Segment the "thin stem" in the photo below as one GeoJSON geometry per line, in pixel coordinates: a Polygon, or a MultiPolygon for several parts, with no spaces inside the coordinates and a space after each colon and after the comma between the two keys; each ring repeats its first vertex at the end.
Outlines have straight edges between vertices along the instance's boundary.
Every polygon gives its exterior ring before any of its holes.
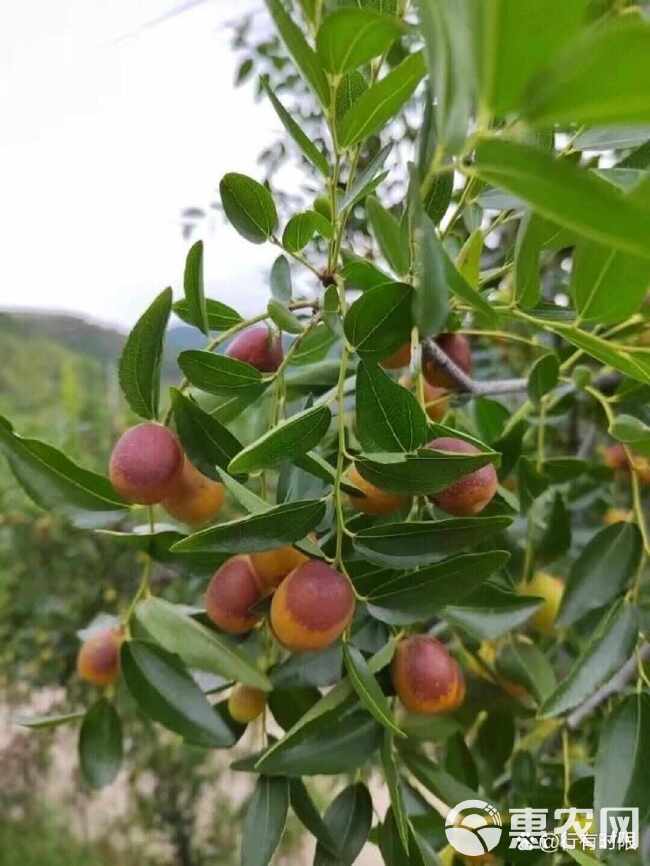
{"type": "Polygon", "coordinates": [[[562,732],[562,746],[563,754],[564,776],[564,805],[568,807],[570,805],[569,796],[571,777],[570,741],[570,736],[568,728],[565,727],[562,732]]]}

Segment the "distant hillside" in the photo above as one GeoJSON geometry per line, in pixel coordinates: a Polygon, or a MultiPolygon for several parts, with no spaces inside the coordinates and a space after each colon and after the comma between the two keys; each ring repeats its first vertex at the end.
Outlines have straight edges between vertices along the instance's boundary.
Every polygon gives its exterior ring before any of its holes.
{"type": "MultiPolygon", "coordinates": [[[[3,332],[28,341],[46,340],[63,347],[75,353],[92,358],[103,364],[116,364],[126,338],[126,334],[114,328],[95,323],[79,316],[53,312],[0,310],[0,340],[3,332]]],[[[178,371],[175,361],[177,354],[184,349],[203,347],[205,339],[197,330],[180,323],[171,325],[166,338],[166,355],[163,367],[163,375],[167,378],[176,378],[178,371]]]]}

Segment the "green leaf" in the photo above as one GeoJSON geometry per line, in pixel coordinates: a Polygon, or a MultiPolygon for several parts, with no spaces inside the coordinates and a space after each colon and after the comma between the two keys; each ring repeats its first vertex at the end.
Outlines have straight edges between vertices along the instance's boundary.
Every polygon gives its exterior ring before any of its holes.
{"type": "Polygon", "coordinates": [[[619,441],[632,447],[636,454],[646,456],[650,456],[650,427],[637,418],[629,415],[621,414],[616,417],[609,430],[610,435],[619,441]]]}
{"type": "Polygon", "coordinates": [[[201,390],[216,395],[234,396],[236,392],[252,393],[262,384],[262,376],[259,370],[247,363],[224,355],[217,355],[207,351],[199,350],[188,350],[180,353],[178,357],[178,364],[190,383],[201,390]]]}
{"type": "Polygon", "coordinates": [[[220,191],[222,204],[227,217],[239,234],[252,243],[261,244],[268,240],[276,229],[278,222],[277,212],[271,194],[267,188],[246,175],[230,173],[224,176],[220,183],[220,191]]]}
{"type": "Polygon", "coordinates": [[[281,689],[276,688],[269,694],[268,706],[277,724],[284,730],[288,730],[308,712],[314,704],[320,700],[321,696],[320,691],[314,687],[303,687],[299,688],[281,689]]]}
{"type": "Polygon", "coordinates": [[[198,240],[190,249],[187,255],[184,274],[184,291],[187,314],[191,323],[207,336],[209,332],[209,324],[206,301],[204,293],[203,250],[203,240],[198,240]]]}
{"type": "Polygon", "coordinates": [[[342,668],[342,651],[340,645],[336,644],[324,650],[294,654],[270,671],[270,678],[275,689],[281,689],[330,686],[340,681],[342,668]]]}
{"type": "Polygon", "coordinates": [[[540,272],[539,262],[542,251],[547,248],[558,249],[572,243],[572,238],[567,236],[567,231],[548,221],[533,211],[527,213],[520,222],[515,249],[514,296],[522,306],[531,308],[538,305],[541,295],[540,272]]]}
{"type": "Polygon", "coordinates": [[[527,118],[536,125],[544,127],[567,123],[580,125],[642,123],[650,121],[650,70],[646,60],[650,52],[650,26],[635,16],[616,17],[605,26],[591,28],[585,32],[581,39],[574,41],[533,84],[528,93],[525,111],[527,118]],[[610,74],[612,69],[616,70],[615,77],[610,74]]]}
{"type": "Polygon", "coordinates": [[[147,553],[154,561],[162,563],[174,571],[180,574],[205,578],[210,577],[219,566],[229,557],[225,554],[220,555],[208,554],[179,555],[170,552],[171,546],[185,537],[182,533],[169,528],[165,523],[154,527],[152,532],[149,525],[138,526],[127,532],[98,530],[99,533],[126,547],[147,553]]]}
{"type": "Polygon", "coordinates": [[[242,445],[233,434],[215,418],[203,410],[192,400],[185,396],[178,389],[172,389],[171,396],[175,426],[187,458],[206,476],[218,479],[215,466],[225,469],[232,458],[241,451],[242,445]]]}
{"type": "Polygon", "coordinates": [[[342,76],[339,81],[336,90],[335,117],[336,123],[341,119],[354,104],[363,93],[368,90],[369,85],[366,76],[362,71],[355,70],[342,76]]]}
{"type": "Polygon", "coordinates": [[[331,421],[331,411],[325,406],[311,408],[296,414],[272,428],[253,443],[244,449],[231,461],[228,470],[231,474],[243,474],[277,466],[309,451],[321,441],[327,432],[331,421]]]}
{"type": "Polygon", "coordinates": [[[479,177],[487,182],[504,188],[528,201],[542,216],[585,237],[644,258],[650,258],[650,209],[643,208],[626,198],[622,192],[587,169],[575,165],[567,160],[554,158],[551,154],[536,148],[503,139],[481,139],[476,150],[475,170],[479,177]],[[611,219],[614,212],[617,219],[611,219]]]}
{"type": "Polygon", "coordinates": [[[382,15],[367,9],[351,8],[343,8],[335,11],[326,17],[321,25],[316,40],[317,50],[323,65],[328,71],[336,75],[340,75],[365,64],[386,51],[403,30],[401,23],[395,16],[382,15]]]}
{"type": "Polygon", "coordinates": [[[392,148],[392,144],[388,144],[381,148],[378,152],[356,175],[352,183],[340,203],[340,209],[345,210],[351,207],[375,189],[378,184],[377,179],[384,176],[381,171],[392,148]]]}
{"type": "Polygon", "coordinates": [[[471,4],[463,0],[418,0],[421,28],[424,37],[426,59],[436,110],[437,144],[442,149],[454,153],[458,152],[466,141],[468,123],[472,110],[475,85],[475,72],[471,47],[474,15],[471,4]]]}
{"type": "Polygon", "coordinates": [[[564,556],[571,547],[571,518],[561,493],[556,492],[551,504],[546,521],[546,526],[538,547],[538,562],[544,564],[552,562],[564,556]]]}
{"type": "Polygon", "coordinates": [[[329,167],[327,158],[304,132],[288,111],[284,107],[271,88],[267,78],[263,77],[261,82],[277,114],[285,129],[308,160],[325,178],[329,177],[329,167]]]}
{"type": "Polygon", "coordinates": [[[150,597],[137,604],[135,615],[151,637],[166,650],[177,655],[191,668],[218,674],[229,680],[233,680],[266,691],[271,689],[271,682],[255,665],[253,660],[230,639],[217,631],[207,628],[193,618],[185,614],[181,608],[162,599],[150,597]]]}
{"type": "Polygon", "coordinates": [[[460,603],[472,594],[485,580],[504,567],[509,559],[509,553],[502,551],[493,551],[485,553],[465,554],[448,558],[422,569],[398,576],[369,591],[367,597],[373,616],[385,617],[384,611],[388,611],[391,624],[411,624],[430,620],[444,605],[460,603]]]}
{"type": "Polygon", "coordinates": [[[441,613],[442,618],[446,619],[454,625],[463,629],[478,640],[493,640],[508,632],[521,627],[527,622],[541,603],[541,599],[527,598],[508,592],[488,583],[481,587],[459,604],[446,606],[441,613]]]}
{"type": "Polygon", "coordinates": [[[273,297],[282,304],[288,303],[291,299],[292,295],[292,286],[291,271],[289,263],[287,259],[284,255],[280,255],[275,260],[271,270],[270,284],[273,297]]]}
{"type": "Polygon", "coordinates": [[[374,454],[370,457],[364,455],[356,459],[355,464],[361,475],[368,481],[381,489],[393,492],[412,495],[431,495],[444,489],[460,478],[490,463],[498,465],[499,457],[497,452],[487,451],[471,454],[464,454],[424,449],[412,455],[390,453],[374,454]]]}
{"type": "Polygon", "coordinates": [[[500,438],[511,415],[510,410],[500,402],[489,398],[480,397],[473,400],[473,412],[475,424],[481,438],[489,445],[494,445],[500,438]]]}
{"type": "MultiPolygon", "coordinates": [[[[321,323],[309,331],[300,342],[300,346],[294,351],[289,361],[289,366],[304,366],[317,363],[326,358],[331,348],[336,341],[336,336],[325,323],[321,323]]],[[[287,385],[291,385],[292,381],[290,377],[287,377],[287,385]]]]}
{"type": "Polygon", "coordinates": [[[434,522],[415,522],[396,524],[383,524],[367,528],[357,533],[354,540],[355,549],[370,561],[385,566],[403,568],[415,567],[437,562],[446,555],[472,547],[506,529],[512,523],[508,517],[476,517],[472,518],[452,518],[434,522]]]}
{"type": "Polygon", "coordinates": [[[567,852],[572,858],[576,862],[581,866],[603,866],[602,861],[594,858],[578,850],[568,850],[567,852]]]}
{"type": "Polygon", "coordinates": [[[45,729],[57,727],[67,723],[79,721],[85,717],[86,713],[82,711],[60,714],[61,715],[25,717],[19,716],[14,719],[14,723],[22,727],[33,729],[45,729]]]}
{"type": "MultiPolygon", "coordinates": [[[[225,331],[239,324],[243,320],[237,311],[222,302],[207,298],[205,300],[208,322],[208,326],[211,331],[225,331]]],[[[185,299],[177,301],[173,305],[173,310],[181,319],[189,324],[194,324],[192,314],[188,303],[185,299]]]]}
{"type": "Polygon", "coordinates": [[[431,760],[422,754],[405,750],[402,754],[402,759],[407,768],[424,787],[445,803],[455,805],[466,800],[474,800],[478,798],[478,794],[470,788],[455,779],[439,767],[431,760]]]}
{"type": "Polygon", "coordinates": [[[129,405],[138,416],[147,419],[155,419],[158,415],[161,366],[165,333],[171,311],[172,291],[169,287],[159,295],[140,318],[128,336],[119,361],[119,380],[121,389],[129,405]]]}
{"type": "Polygon", "coordinates": [[[155,645],[139,641],[127,641],[122,646],[121,656],[123,676],[129,691],[135,702],[144,715],[184,737],[189,743],[216,748],[230,748],[235,742],[232,730],[208,702],[177,656],[155,645]]]}
{"type": "Polygon", "coordinates": [[[258,780],[252,797],[248,805],[244,818],[242,830],[241,859],[241,866],[266,866],[270,863],[283,835],[287,818],[289,803],[289,785],[286,779],[261,776],[258,780]]]}
{"type": "Polygon", "coordinates": [[[0,416],[0,451],[4,454],[15,477],[31,499],[42,508],[60,513],[77,525],[88,528],[119,517],[124,514],[127,505],[114,490],[108,479],[80,467],[74,463],[60,451],[38,440],[23,438],[14,433],[8,421],[0,416]]]}
{"type": "Polygon", "coordinates": [[[453,191],[453,182],[454,176],[452,171],[448,171],[436,174],[427,191],[426,195],[423,199],[423,205],[425,213],[435,226],[439,224],[444,216],[451,202],[453,191]]]}
{"type": "Polygon", "coordinates": [[[120,719],[113,705],[106,698],[101,698],[86,713],[79,732],[78,748],[81,772],[84,779],[91,787],[99,789],[112,783],[119,772],[123,758],[122,728],[120,719]]]}
{"type": "Polygon", "coordinates": [[[636,642],[637,634],[637,616],[634,608],[620,601],[609,609],[603,617],[568,674],[544,703],[541,709],[542,715],[547,718],[560,715],[572,709],[586,699],[604,682],[617,672],[630,655],[636,642]]]}
{"type": "MultiPolygon", "coordinates": [[[[354,690],[347,678],[340,681],[296,722],[283,738],[275,744],[265,753],[263,760],[268,761],[276,751],[287,749],[305,727],[325,717],[329,719],[338,712],[342,713],[342,707],[349,707],[354,690]]],[[[294,684],[332,685],[331,678],[335,670],[340,674],[341,664],[341,650],[337,647],[327,651],[327,656],[323,653],[307,653],[291,659],[281,666],[281,670],[293,667],[290,681],[294,684]],[[305,677],[307,667],[311,668],[310,673],[305,677]],[[319,657],[324,661],[318,666],[319,657]],[[308,655],[308,660],[301,662],[308,655]]],[[[370,670],[374,675],[382,670],[391,662],[396,647],[391,639],[367,662],[370,670]]],[[[277,669],[273,678],[275,686],[280,669],[277,669]]],[[[287,676],[282,675],[281,682],[286,682],[287,676]]]]}
{"type": "Polygon", "coordinates": [[[293,253],[300,252],[312,239],[317,229],[318,215],[313,211],[305,211],[307,212],[298,213],[291,217],[284,231],[282,241],[282,245],[288,252],[293,253]]]}
{"type": "Polygon", "coordinates": [[[367,711],[384,727],[400,736],[405,736],[394,720],[389,704],[377,681],[371,672],[365,659],[358,649],[349,643],[343,643],[343,655],[347,673],[360,701],[367,711]]]}
{"type": "Polygon", "coordinates": [[[376,365],[361,361],[357,367],[356,390],[356,412],[357,436],[365,452],[381,451],[406,452],[412,451],[424,445],[428,437],[428,428],[427,419],[416,398],[410,391],[398,384],[376,365]]]}
{"type": "Polygon", "coordinates": [[[349,148],[381,129],[407,102],[425,73],[424,59],[421,53],[410,55],[380,81],[370,87],[354,104],[346,113],[338,124],[338,132],[339,144],[345,148],[349,148]]]}
{"type": "Polygon", "coordinates": [[[528,394],[530,399],[535,403],[539,403],[543,396],[555,388],[559,380],[559,363],[557,357],[554,353],[546,353],[538,358],[535,362],[529,373],[528,387],[528,394]]]}
{"type": "Polygon", "coordinates": [[[511,640],[502,647],[498,654],[495,665],[497,672],[507,679],[523,685],[541,704],[557,686],[554,670],[544,654],[535,644],[520,640],[511,640]]]}
{"type": "Polygon", "coordinates": [[[340,864],[352,864],[358,857],[368,837],[372,822],[372,799],[366,786],[360,782],[343,789],[329,806],[325,814],[324,821],[332,838],[336,840],[339,851],[339,858],[333,858],[321,845],[317,846],[313,866],[340,866],[340,864]]]}
{"type": "Polygon", "coordinates": [[[273,299],[268,302],[267,310],[271,319],[280,331],[291,334],[300,334],[304,332],[304,325],[283,303],[273,299]]]}
{"type": "Polygon", "coordinates": [[[573,259],[571,293],[575,300],[576,309],[584,322],[615,324],[628,318],[638,311],[650,286],[650,261],[626,254],[589,241],[582,241],[576,248],[573,259]]]}
{"type": "Polygon", "coordinates": [[[311,86],[324,108],[329,105],[330,97],[329,85],[319,57],[312,47],[307,43],[301,29],[287,12],[281,0],[266,0],[266,4],[273,19],[276,27],[290,54],[306,82],[311,86]]]}
{"type": "Polygon", "coordinates": [[[533,0],[488,0],[480,5],[482,14],[479,56],[476,61],[483,103],[495,114],[501,116],[525,106],[525,89],[533,75],[543,68],[545,77],[556,61],[558,52],[575,37],[586,18],[587,0],[545,0],[544,4],[533,0]]]}
{"type": "Polygon", "coordinates": [[[379,359],[387,357],[410,339],[412,324],[411,310],[413,294],[412,288],[405,284],[392,282],[368,290],[351,305],[344,320],[344,329],[347,339],[360,355],[366,354],[379,359]]]}
{"type": "MultiPolygon", "coordinates": [[[[262,755],[255,765],[255,771],[269,775],[304,776],[315,775],[336,775],[350,772],[365,764],[379,746],[383,730],[369,714],[355,705],[339,707],[306,723],[294,734],[290,736],[291,732],[262,755]]],[[[237,764],[232,767],[238,769],[237,764]]]]}
{"type": "Polygon", "coordinates": [[[645,823],[650,807],[650,795],[648,790],[646,764],[650,741],[650,696],[646,693],[639,693],[625,699],[606,720],[601,730],[595,769],[594,809],[599,812],[604,808],[614,809],[630,807],[639,809],[641,824],[645,823]]]}
{"type": "Polygon", "coordinates": [[[348,252],[344,251],[343,256],[345,263],[342,273],[344,279],[347,287],[364,291],[392,282],[392,277],[382,271],[373,263],[348,252]]]}
{"type": "Polygon", "coordinates": [[[272,506],[256,494],[251,491],[244,485],[234,479],[222,469],[216,468],[220,479],[228,491],[235,500],[246,511],[253,514],[261,514],[270,510],[272,506]]]}
{"type": "Polygon", "coordinates": [[[488,302],[468,282],[451,260],[443,246],[436,238],[436,243],[440,245],[438,251],[442,258],[445,271],[445,280],[450,292],[473,307],[480,313],[487,318],[488,322],[494,322],[496,318],[496,314],[488,302]]]}
{"type": "Polygon", "coordinates": [[[373,234],[378,243],[382,253],[390,266],[397,274],[402,275],[408,272],[410,264],[410,255],[408,241],[408,237],[405,233],[399,221],[394,215],[384,208],[375,196],[371,195],[366,200],[366,208],[368,217],[373,234]]]}
{"type": "Polygon", "coordinates": [[[414,249],[415,290],[413,298],[413,318],[422,338],[439,333],[443,328],[449,313],[449,287],[447,276],[449,263],[434,226],[430,219],[426,216],[420,196],[420,184],[416,171],[412,168],[409,192],[409,208],[410,224],[414,249]]]}
{"type": "Polygon", "coordinates": [[[289,780],[290,796],[290,801],[293,812],[307,830],[315,837],[322,848],[333,856],[337,856],[337,845],[314,804],[304,783],[298,778],[289,780]]]}
{"type": "Polygon", "coordinates": [[[575,327],[562,325],[550,322],[544,325],[550,330],[557,333],[570,343],[600,361],[604,364],[610,366],[637,381],[650,385],[650,358],[647,353],[640,351],[635,351],[633,346],[626,346],[603,339],[594,334],[575,327]]]}
{"type": "Polygon", "coordinates": [[[177,553],[249,553],[267,550],[296,542],[302,539],[320,523],[324,516],[326,507],[324,502],[317,500],[304,500],[285,503],[260,514],[255,514],[205,529],[189,536],[173,546],[172,550],[177,553]]]}
{"type": "Polygon", "coordinates": [[[390,794],[391,807],[396,829],[405,852],[409,851],[409,839],[410,831],[408,817],[405,807],[400,775],[394,753],[394,737],[390,731],[385,731],[384,738],[381,750],[381,756],[384,778],[390,794]]]}
{"type": "Polygon", "coordinates": [[[642,554],[642,539],[638,529],[634,524],[618,523],[604,528],[592,537],[572,566],[566,585],[557,621],[558,625],[570,626],[591,612],[603,608],[624,591],[626,586],[637,574],[642,554]]]}

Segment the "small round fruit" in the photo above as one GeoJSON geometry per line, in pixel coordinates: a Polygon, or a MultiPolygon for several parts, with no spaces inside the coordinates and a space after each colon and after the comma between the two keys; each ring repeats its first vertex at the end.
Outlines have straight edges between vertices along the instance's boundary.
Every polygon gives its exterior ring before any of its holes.
{"type": "Polygon", "coordinates": [[[120,648],[124,638],[124,634],[122,628],[110,628],[101,631],[87,639],[80,648],[77,659],[77,671],[80,678],[95,685],[104,686],[114,683],[118,679],[120,668],[120,648]]]}
{"type": "Polygon", "coordinates": [[[436,423],[441,421],[447,413],[449,406],[449,397],[446,389],[430,385],[425,379],[423,386],[426,412],[430,419],[436,423]]]}
{"type": "Polygon", "coordinates": [[[633,511],[626,510],[618,508],[609,508],[603,516],[602,521],[606,526],[612,525],[623,522],[634,522],[634,515],[633,511]]]}
{"type": "Polygon", "coordinates": [[[603,461],[608,467],[616,471],[622,470],[629,471],[629,463],[625,447],[620,443],[603,448],[603,461]]]}
{"type": "Polygon", "coordinates": [[[236,336],[230,344],[225,354],[230,357],[250,364],[261,372],[275,372],[282,362],[284,353],[280,336],[266,325],[259,325],[245,330],[236,336]]]}
{"type": "Polygon", "coordinates": [[[294,651],[319,650],[327,647],[336,641],[348,626],[354,614],[355,598],[353,590],[347,577],[320,560],[309,560],[290,573],[275,592],[271,607],[271,623],[275,636],[287,648],[294,651]]]}
{"type": "MultiPolygon", "coordinates": [[[[469,376],[472,370],[472,359],[470,343],[465,336],[457,333],[443,333],[436,338],[435,342],[456,365],[469,376]]],[[[434,359],[426,358],[423,367],[423,373],[428,382],[432,385],[452,390],[456,387],[456,383],[434,359]]]]}
{"type": "Polygon", "coordinates": [[[354,509],[370,515],[389,515],[403,508],[408,503],[408,497],[382,490],[363,478],[353,465],[346,473],[346,480],[363,492],[365,497],[348,494],[349,502],[354,509]]]}
{"type": "Polygon", "coordinates": [[[203,475],[187,458],[184,463],[182,472],[169,495],[163,500],[162,505],[169,514],[178,521],[194,526],[200,525],[217,515],[223,505],[224,497],[224,489],[222,484],[203,475]]]}
{"type": "MultiPolygon", "coordinates": [[[[497,492],[498,482],[496,470],[492,464],[488,464],[462,477],[440,492],[431,497],[435,504],[444,511],[451,515],[459,517],[472,516],[481,512],[490,502],[497,492]]],[[[430,449],[452,453],[467,454],[473,454],[480,453],[479,449],[467,441],[458,438],[448,437],[440,437],[429,442],[426,447],[430,449]]]]}
{"type": "Polygon", "coordinates": [[[392,678],[397,693],[402,703],[409,712],[428,715],[440,714],[453,711],[462,704],[465,694],[465,684],[461,668],[444,645],[435,638],[427,635],[416,635],[404,639],[398,644],[392,664],[392,678]]]}
{"type": "Polygon", "coordinates": [[[411,343],[406,343],[391,355],[380,362],[381,366],[385,369],[390,370],[394,370],[409,366],[411,359],[411,343]]]}
{"type": "Polygon", "coordinates": [[[173,489],[183,469],[184,457],[181,447],[176,437],[168,428],[154,422],[146,422],[129,429],[120,437],[113,449],[110,460],[109,469],[110,480],[116,491],[127,501],[140,504],[155,504],[161,502],[173,489]]]}
{"type": "Polygon", "coordinates": [[[210,580],[205,597],[206,613],[215,624],[225,632],[233,634],[242,634],[251,630],[261,618],[250,610],[262,597],[249,556],[240,555],[230,559],[220,567],[210,580]]]}
{"type": "Polygon", "coordinates": [[[260,716],[263,712],[266,706],[267,700],[265,692],[259,689],[241,684],[237,684],[233,689],[228,700],[228,709],[231,716],[235,721],[243,724],[247,724],[260,716]]]}
{"type": "Polygon", "coordinates": [[[564,583],[556,577],[543,572],[536,572],[531,580],[520,585],[518,590],[520,595],[540,597],[544,599],[543,603],[536,611],[530,621],[531,626],[542,634],[547,635],[553,635],[555,627],[555,622],[562,600],[564,589],[564,583]]]}
{"type": "Polygon", "coordinates": [[[270,592],[277,588],[285,577],[298,566],[308,561],[308,557],[295,548],[290,546],[251,554],[250,559],[261,589],[265,592],[270,592]]]}

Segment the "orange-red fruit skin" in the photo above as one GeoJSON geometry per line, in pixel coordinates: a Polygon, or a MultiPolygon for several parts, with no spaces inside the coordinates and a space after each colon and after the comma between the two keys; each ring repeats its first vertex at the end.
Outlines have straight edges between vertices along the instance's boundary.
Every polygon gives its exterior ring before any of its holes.
{"type": "Polygon", "coordinates": [[[80,678],[97,686],[104,686],[112,684],[117,680],[120,670],[120,649],[124,636],[122,628],[109,628],[98,633],[87,639],[80,648],[77,658],[77,671],[80,678]]]}
{"type": "Polygon", "coordinates": [[[416,635],[404,639],[398,644],[392,664],[392,678],[397,693],[402,703],[409,712],[426,715],[442,714],[455,710],[462,704],[465,694],[465,684],[463,675],[459,665],[440,641],[428,635],[416,635]]]}
{"type": "Polygon", "coordinates": [[[259,689],[241,684],[237,684],[233,689],[228,700],[228,709],[231,716],[235,721],[241,724],[247,724],[260,716],[264,710],[267,702],[266,694],[259,689]]]}
{"type": "Polygon", "coordinates": [[[109,467],[110,480],[117,492],[127,501],[140,504],[155,504],[160,502],[172,491],[182,472],[184,457],[181,447],[175,435],[167,428],[157,423],[147,422],[128,429],[119,439],[112,452],[109,467]]]}
{"type": "MultiPolygon", "coordinates": [[[[470,343],[465,336],[457,333],[442,333],[434,341],[465,374],[470,375],[472,370],[472,359],[470,343]]],[[[423,372],[426,379],[431,385],[451,390],[457,387],[455,382],[433,359],[427,358],[423,366],[423,372]]]]}
{"type": "Polygon", "coordinates": [[[265,592],[270,592],[276,589],[287,575],[301,564],[308,561],[308,557],[296,549],[290,546],[251,554],[250,559],[261,589],[265,592]]]}
{"type": "Polygon", "coordinates": [[[275,592],[271,607],[271,625],[276,638],[288,649],[295,651],[318,650],[328,647],[337,640],[349,624],[354,614],[355,604],[354,592],[347,578],[327,564],[318,560],[309,560],[290,573],[275,592]]]}
{"type": "Polygon", "coordinates": [[[206,612],[209,618],[222,630],[231,634],[242,634],[251,630],[260,619],[259,615],[250,612],[250,608],[260,600],[262,594],[258,586],[255,574],[248,556],[239,555],[231,558],[218,569],[211,579],[206,591],[205,600],[206,612]]]}
{"type": "Polygon", "coordinates": [[[411,360],[411,347],[410,343],[406,343],[391,355],[380,362],[380,364],[384,369],[391,370],[399,369],[409,365],[411,360]]]}
{"type": "MultiPolygon", "coordinates": [[[[489,503],[497,492],[498,480],[495,468],[492,464],[487,464],[452,483],[449,487],[431,497],[435,504],[444,511],[454,516],[461,517],[472,516],[481,512],[489,503]]],[[[480,453],[478,448],[466,441],[458,438],[448,437],[440,437],[429,442],[426,447],[432,449],[453,453],[470,454],[480,453]]]]}
{"type": "Polygon", "coordinates": [[[423,386],[426,413],[432,421],[437,422],[441,421],[447,412],[449,405],[448,393],[446,389],[431,385],[425,380],[423,386]]]}
{"type": "Polygon", "coordinates": [[[199,526],[217,515],[223,505],[224,497],[224,488],[220,483],[203,475],[190,461],[186,459],[181,473],[170,492],[162,502],[163,507],[173,517],[179,521],[194,526],[199,526]]]}
{"type": "Polygon", "coordinates": [[[354,509],[369,515],[386,515],[391,514],[403,508],[408,501],[408,497],[382,490],[369,482],[361,476],[356,467],[352,466],[346,474],[346,479],[353,485],[365,493],[365,497],[348,495],[349,502],[354,509]]]}
{"type": "Polygon", "coordinates": [[[226,352],[227,356],[250,364],[261,372],[275,372],[283,361],[283,351],[281,339],[265,325],[261,325],[249,328],[237,335],[230,344],[226,352]]]}

